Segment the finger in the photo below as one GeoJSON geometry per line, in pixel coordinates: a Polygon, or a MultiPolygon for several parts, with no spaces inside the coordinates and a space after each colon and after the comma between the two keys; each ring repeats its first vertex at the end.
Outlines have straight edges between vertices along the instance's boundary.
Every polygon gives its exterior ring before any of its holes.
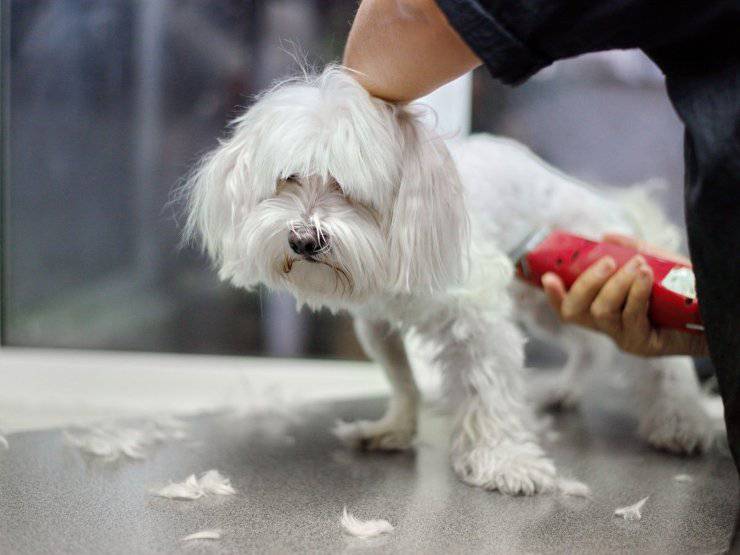
{"type": "Polygon", "coordinates": [[[636,238],[629,236],[621,234],[615,233],[607,233],[603,235],[603,241],[609,243],[614,244],[633,249],[638,250],[643,246],[641,242],[636,238]]]}
{"type": "Polygon", "coordinates": [[[608,280],[599,292],[590,307],[590,313],[598,327],[611,335],[621,332],[623,323],[622,312],[630,290],[638,274],[638,268],[645,263],[644,258],[638,255],[631,259],[608,280]]]}
{"type": "Polygon", "coordinates": [[[583,272],[573,284],[563,300],[561,307],[561,315],[566,321],[574,320],[581,316],[589,314],[589,307],[601,289],[604,284],[613,273],[616,267],[616,264],[613,258],[607,256],[593,264],[583,272]]]}
{"type": "Polygon", "coordinates": [[[650,244],[632,237],[615,233],[607,233],[603,235],[603,241],[609,243],[618,245],[639,251],[643,253],[658,256],[669,260],[673,260],[684,264],[691,265],[690,259],[682,255],[650,244]]]}
{"type": "Polygon", "coordinates": [[[648,318],[649,305],[653,281],[653,274],[651,269],[644,263],[638,270],[638,276],[633,282],[628,293],[625,307],[622,313],[622,324],[627,340],[633,343],[638,342],[647,342],[653,333],[652,327],[648,318]]]}
{"type": "Polygon", "coordinates": [[[566,290],[563,282],[559,276],[551,272],[547,272],[542,277],[541,282],[548,301],[558,314],[560,314],[562,302],[566,294],[566,290]]]}

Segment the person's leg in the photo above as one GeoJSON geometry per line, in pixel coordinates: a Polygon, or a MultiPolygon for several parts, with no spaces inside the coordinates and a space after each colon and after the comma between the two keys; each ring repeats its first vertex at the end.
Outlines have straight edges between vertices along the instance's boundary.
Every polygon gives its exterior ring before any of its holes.
{"type": "Polygon", "coordinates": [[[721,395],[724,401],[728,440],[736,465],[740,466],[740,66],[710,70],[676,85],[672,91],[672,98],[686,125],[685,149],[686,163],[686,218],[691,256],[697,280],[697,290],[712,360],[715,366],[721,395]]]}

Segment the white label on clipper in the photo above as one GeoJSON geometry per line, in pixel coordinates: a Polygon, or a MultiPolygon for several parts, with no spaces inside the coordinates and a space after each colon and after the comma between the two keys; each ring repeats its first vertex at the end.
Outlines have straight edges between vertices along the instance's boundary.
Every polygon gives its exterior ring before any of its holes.
{"type": "Polygon", "coordinates": [[[696,299],[695,277],[693,272],[690,268],[678,266],[670,270],[661,283],[664,288],[676,293],[680,294],[693,299],[696,299]]]}

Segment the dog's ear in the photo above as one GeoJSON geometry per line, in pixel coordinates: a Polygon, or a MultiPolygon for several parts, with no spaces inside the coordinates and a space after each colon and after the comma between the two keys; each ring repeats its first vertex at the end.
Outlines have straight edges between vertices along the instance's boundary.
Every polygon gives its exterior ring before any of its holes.
{"type": "Polygon", "coordinates": [[[228,139],[221,141],[219,146],[204,157],[191,174],[184,188],[184,193],[187,201],[184,237],[186,241],[200,243],[215,265],[220,268],[229,251],[235,245],[238,223],[237,217],[246,207],[240,206],[249,198],[242,193],[248,181],[245,151],[237,129],[235,134],[228,139]]]}
{"type": "Polygon", "coordinates": [[[391,278],[394,290],[399,292],[422,291],[437,291],[459,282],[466,273],[469,225],[460,178],[444,142],[435,134],[426,128],[417,115],[406,109],[398,112],[403,145],[403,162],[401,183],[395,202],[390,229],[391,278]]]}

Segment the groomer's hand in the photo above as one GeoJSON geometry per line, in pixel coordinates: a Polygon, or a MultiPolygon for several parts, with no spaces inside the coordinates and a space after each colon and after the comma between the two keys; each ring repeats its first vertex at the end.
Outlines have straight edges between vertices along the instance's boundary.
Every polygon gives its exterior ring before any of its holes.
{"type": "MultiPolygon", "coordinates": [[[[640,356],[682,355],[701,356],[709,354],[704,335],[687,334],[674,330],[654,328],[647,317],[653,279],[652,270],[641,255],[637,255],[617,271],[615,260],[607,256],[597,261],[581,274],[567,292],[560,277],[553,273],[546,273],[542,278],[542,283],[549,301],[563,321],[599,331],[611,337],[623,351],[640,356]]],[[[606,241],[678,261],[688,263],[687,259],[673,253],[666,252],[626,236],[611,234],[604,237],[606,241]]]]}

